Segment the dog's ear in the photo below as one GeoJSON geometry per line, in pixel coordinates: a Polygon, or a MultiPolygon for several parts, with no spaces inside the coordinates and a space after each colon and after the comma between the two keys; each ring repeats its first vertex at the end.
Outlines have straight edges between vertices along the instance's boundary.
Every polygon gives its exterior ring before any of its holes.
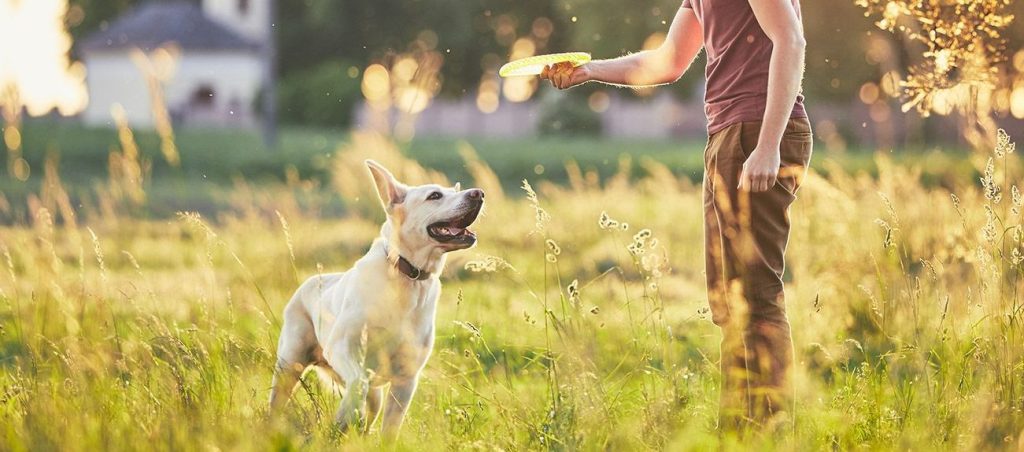
{"type": "Polygon", "coordinates": [[[386,209],[396,204],[401,204],[404,200],[408,188],[403,184],[397,181],[391,172],[375,161],[368,159],[365,162],[374,181],[379,196],[386,209]]]}

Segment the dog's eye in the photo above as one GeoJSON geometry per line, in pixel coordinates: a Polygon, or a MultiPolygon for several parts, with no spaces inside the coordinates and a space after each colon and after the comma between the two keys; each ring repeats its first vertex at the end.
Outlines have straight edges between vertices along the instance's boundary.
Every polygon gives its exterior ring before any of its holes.
{"type": "Polygon", "coordinates": [[[426,200],[437,200],[442,198],[442,193],[438,191],[436,191],[431,193],[427,196],[426,200]]]}

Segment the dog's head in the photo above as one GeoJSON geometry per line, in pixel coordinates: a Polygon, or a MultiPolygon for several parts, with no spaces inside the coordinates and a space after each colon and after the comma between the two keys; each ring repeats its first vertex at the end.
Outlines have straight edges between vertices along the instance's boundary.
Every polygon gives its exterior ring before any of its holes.
{"type": "Polygon", "coordinates": [[[432,247],[438,248],[444,252],[470,248],[476,243],[476,234],[468,228],[475,221],[483,206],[484,192],[476,188],[461,190],[458,184],[454,187],[444,187],[434,184],[415,186],[408,186],[400,182],[385,168],[373,160],[366,160],[366,164],[374,181],[379,195],[392,228],[392,233],[407,249],[416,250],[432,247]]]}

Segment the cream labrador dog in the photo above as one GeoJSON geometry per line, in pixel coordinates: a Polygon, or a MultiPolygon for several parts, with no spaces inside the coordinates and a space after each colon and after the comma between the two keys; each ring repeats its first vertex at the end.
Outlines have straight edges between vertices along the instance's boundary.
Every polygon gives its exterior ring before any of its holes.
{"type": "Polygon", "coordinates": [[[272,412],[286,403],[303,373],[311,366],[345,388],[336,420],[342,430],[357,426],[367,430],[383,407],[382,432],[387,436],[396,436],[416,388],[419,374],[430,356],[435,337],[435,311],[441,288],[439,278],[448,252],[473,247],[476,235],[468,229],[482,210],[484,194],[480,189],[460,190],[459,186],[447,188],[436,185],[408,186],[400,182],[386,169],[370,159],[366,162],[387,216],[380,234],[367,252],[348,272],[316,275],[302,284],[285,307],[270,402],[272,412]]]}

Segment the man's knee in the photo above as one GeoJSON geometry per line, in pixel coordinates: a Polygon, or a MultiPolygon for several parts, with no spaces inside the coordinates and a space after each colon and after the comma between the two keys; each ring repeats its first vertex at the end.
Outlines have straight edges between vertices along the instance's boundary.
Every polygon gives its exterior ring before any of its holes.
{"type": "Polygon", "coordinates": [[[749,307],[749,322],[751,326],[755,325],[764,324],[788,327],[788,322],[783,285],[781,281],[762,284],[752,287],[747,292],[747,299],[749,307]]]}

